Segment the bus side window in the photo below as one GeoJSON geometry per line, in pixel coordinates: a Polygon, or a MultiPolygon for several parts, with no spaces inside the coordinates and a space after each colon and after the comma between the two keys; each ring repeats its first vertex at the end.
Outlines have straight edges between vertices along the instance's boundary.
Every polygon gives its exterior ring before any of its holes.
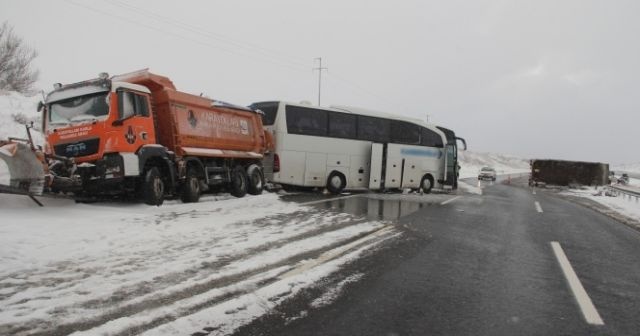
{"type": "Polygon", "coordinates": [[[331,137],[354,139],[356,138],[356,116],[350,114],[334,112],[329,112],[329,120],[328,135],[331,137]]]}
{"type": "Polygon", "coordinates": [[[430,130],[426,128],[421,128],[421,145],[424,146],[432,147],[443,148],[444,146],[441,136],[431,130],[430,130]]]}
{"type": "Polygon", "coordinates": [[[286,108],[286,117],[288,133],[293,134],[320,136],[327,136],[327,115],[326,111],[315,109],[288,105],[286,108]]]}
{"type": "Polygon", "coordinates": [[[357,130],[358,139],[363,140],[379,142],[384,143],[389,141],[389,120],[374,117],[362,116],[358,116],[357,119],[358,123],[357,130]]]}
{"type": "Polygon", "coordinates": [[[395,143],[406,144],[420,144],[420,131],[419,126],[407,122],[399,121],[391,121],[391,142],[395,143]]]}

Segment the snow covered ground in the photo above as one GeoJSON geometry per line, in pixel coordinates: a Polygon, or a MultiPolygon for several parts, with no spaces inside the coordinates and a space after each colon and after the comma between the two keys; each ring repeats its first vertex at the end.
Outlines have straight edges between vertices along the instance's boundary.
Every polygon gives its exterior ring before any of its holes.
{"type": "Polygon", "coordinates": [[[171,200],[161,207],[122,203],[76,204],[68,200],[44,199],[47,207],[37,207],[26,197],[0,195],[0,265],[0,335],[30,334],[39,332],[65,334],[79,330],[74,335],[137,333],[186,335],[206,327],[213,331],[209,335],[225,334],[263,314],[304,288],[310,286],[379,244],[401,234],[386,222],[283,201],[275,193],[237,199],[227,196],[206,196],[198,204],[184,204],[171,200]]]}
{"type": "Polygon", "coordinates": [[[583,197],[596,202],[606,207],[615,212],[639,222],[640,222],[640,203],[633,198],[621,195],[615,196],[610,196],[603,192],[602,191],[602,186],[597,189],[593,188],[586,188],[582,189],[569,189],[562,193],[566,195],[583,197]]]}

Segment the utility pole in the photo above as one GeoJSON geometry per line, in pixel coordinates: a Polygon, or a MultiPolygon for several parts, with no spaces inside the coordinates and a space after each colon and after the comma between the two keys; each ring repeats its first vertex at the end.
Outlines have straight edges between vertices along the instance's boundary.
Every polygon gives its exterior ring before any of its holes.
{"type": "Polygon", "coordinates": [[[313,68],[313,70],[317,70],[319,71],[318,88],[318,106],[320,106],[321,102],[321,75],[323,70],[327,70],[328,72],[328,68],[324,67],[322,67],[322,58],[320,57],[314,59],[319,61],[319,65],[317,68],[313,68]]]}

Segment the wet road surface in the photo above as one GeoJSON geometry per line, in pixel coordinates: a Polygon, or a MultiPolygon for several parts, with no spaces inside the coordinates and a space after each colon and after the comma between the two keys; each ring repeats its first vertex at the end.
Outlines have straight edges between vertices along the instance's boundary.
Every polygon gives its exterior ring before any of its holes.
{"type": "Polygon", "coordinates": [[[636,335],[640,329],[637,313],[640,309],[640,234],[610,218],[539,190],[535,193],[525,185],[523,178],[510,184],[481,182],[482,195],[404,195],[358,194],[313,205],[376,219],[389,220],[405,232],[404,239],[348,266],[342,272],[280,306],[276,311],[238,330],[239,335],[636,335]],[[320,295],[354,274],[361,275],[359,280],[345,284],[340,296],[331,304],[319,307],[312,304],[320,295]],[[577,281],[570,279],[572,270],[577,281]],[[566,262],[559,261],[565,255],[566,262]]]}

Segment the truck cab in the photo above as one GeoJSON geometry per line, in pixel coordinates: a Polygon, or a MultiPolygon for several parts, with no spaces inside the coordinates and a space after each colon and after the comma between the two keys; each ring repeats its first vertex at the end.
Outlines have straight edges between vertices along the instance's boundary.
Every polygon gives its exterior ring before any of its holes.
{"type": "Polygon", "coordinates": [[[157,148],[150,90],[145,86],[124,82],[110,80],[106,74],[101,74],[99,78],[69,85],[54,84],[54,90],[46,98],[43,115],[43,128],[47,144],[45,150],[47,155],[56,159],[51,166],[51,172],[57,177],[52,184],[53,189],[78,192],[99,190],[106,192],[120,193],[126,189],[136,189],[134,178],[139,177],[144,167],[144,148],[156,152],[160,149],[160,156],[166,156],[166,150],[157,148]]]}

